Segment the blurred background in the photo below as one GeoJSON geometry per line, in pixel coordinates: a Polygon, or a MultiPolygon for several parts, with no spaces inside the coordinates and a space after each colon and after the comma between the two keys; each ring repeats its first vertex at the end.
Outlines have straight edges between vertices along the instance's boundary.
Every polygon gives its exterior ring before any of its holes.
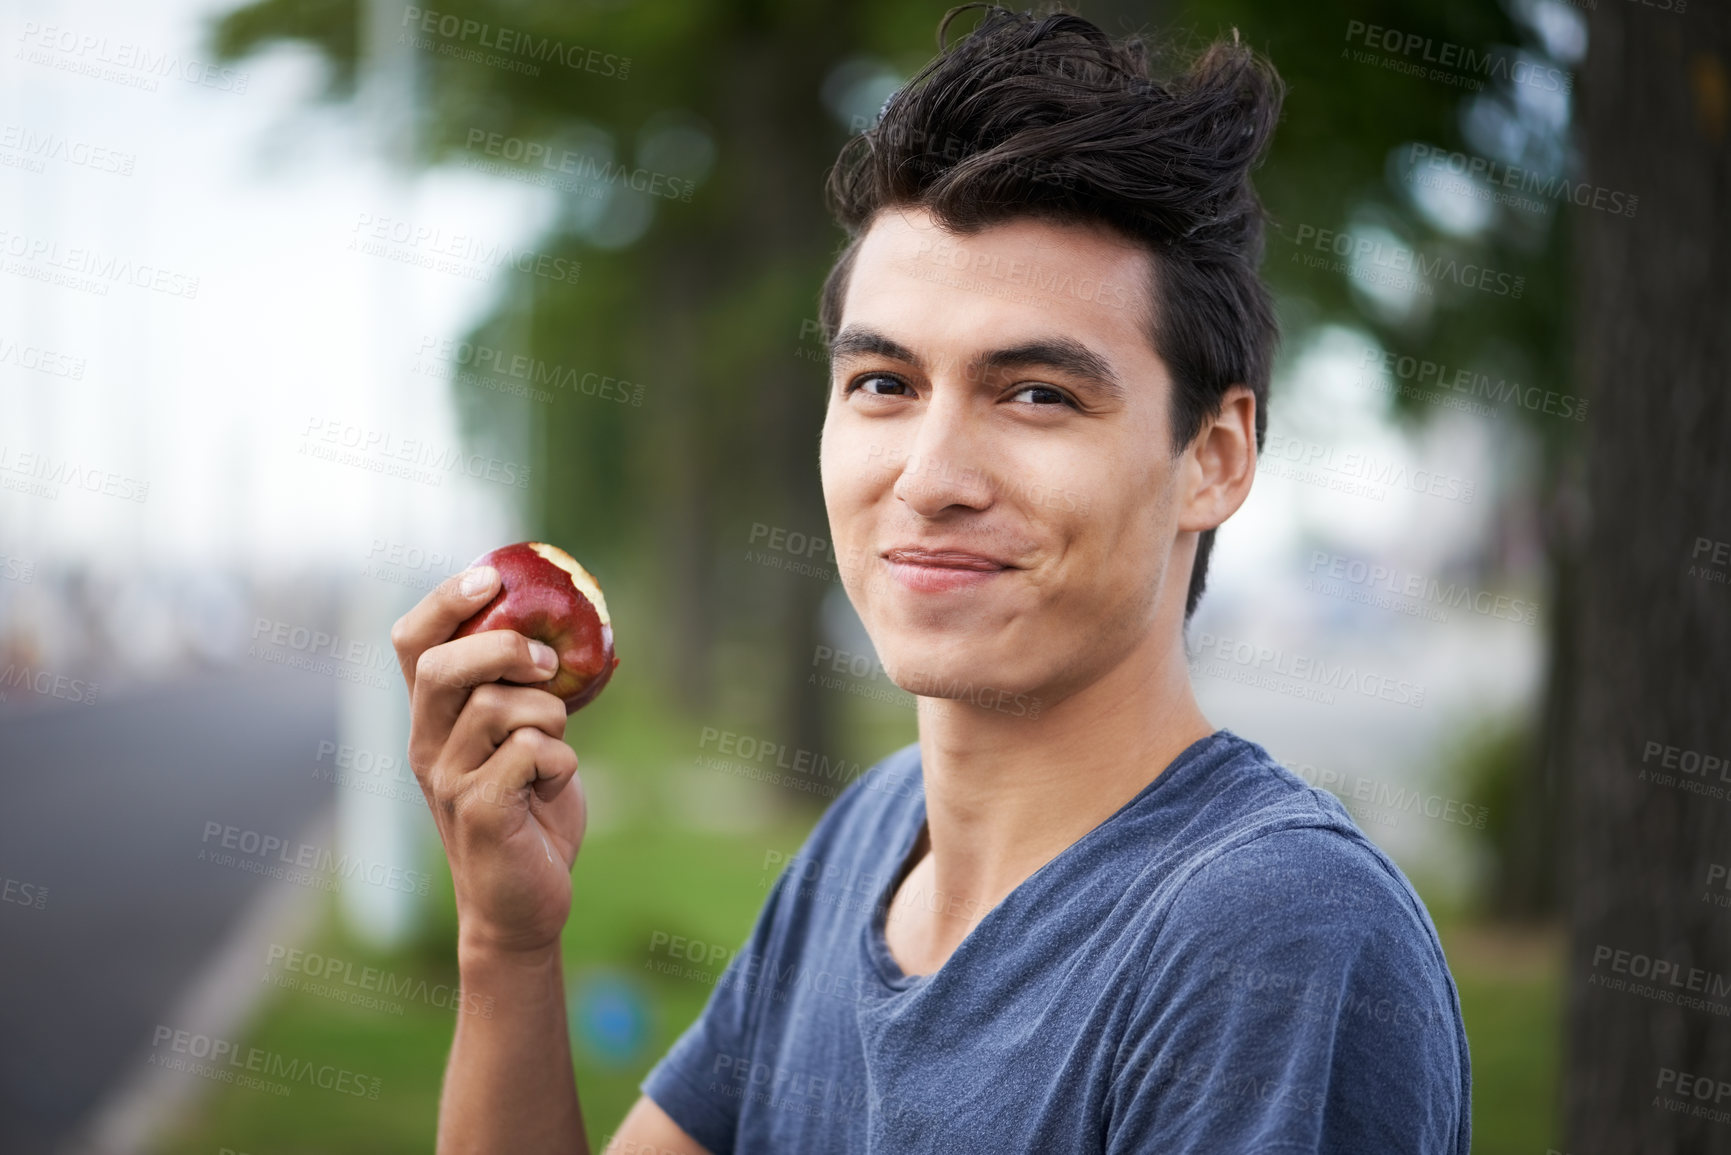
{"type": "MultiPolygon", "coordinates": [[[[0,161],[0,1141],[6,1152],[402,1152],[429,1150],[457,998],[449,875],[404,752],[406,703],[386,634],[395,617],[486,548],[529,537],[562,544],[599,577],[611,605],[622,662],[603,703],[571,720],[592,810],[565,945],[573,1054],[593,1144],[617,1126],[647,1069],[698,1012],[786,858],[845,782],[915,736],[913,700],[883,676],[837,579],[815,465],[827,379],[816,292],[842,240],[820,196],[834,154],[931,55],[944,3],[740,0],[229,0],[20,0],[6,8],[0,161]],[[273,1075],[237,1079],[226,1057],[255,1050],[273,1075]]],[[[1276,63],[1291,93],[1258,187],[1273,219],[1264,260],[1284,328],[1261,473],[1247,506],[1221,530],[1189,645],[1203,710],[1341,798],[1418,885],[1442,931],[1473,1043],[1475,1151],[1542,1153],[1565,1142],[1567,990],[1598,975],[1592,940],[1564,929],[1585,849],[1566,835],[1583,700],[1590,448],[1609,420],[1583,366],[1582,237],[1638,238],[1694,170],[1588,171],[1587,61],[1603,35],[1632,75],[1673,82],[1688,115],[1601,131],[1699,138],[1722,174],[1727,98],[1723,29],[1683,2],[1162,0],[1075,6],[1111,32],[1151,31],[1166,64],[1233,28],[1276,63]],[[1398,700],[1268,674],[1258,649],[1405,683],[1398,700]]],[[[1724,487],[1657,556],[1662,575],[1725,630],[1724,487]]],[[[1676,946],[1727,941],[1710,858],[1689,852],[1691,927],[1613,940],[1636,954],[1728,968],[1676,946]]],[[[1674,775],[1731,746],[1705,703],[1649,732],[1674,775]]],[[[1725,801],[1643,784],[1637,799],[1723,831],[1725,801]]],[[[1722,1041],[1660,1066],[1731,1079],[1722,1041]]],[[[1722,429],[1722,403],[1670,409],[1665,428],[1722,429]]],[[[1629,1100],[1651,1093],[1652,1063],[1610,1076],[1629,1100]]],[[[1644,1135],[1686,1125],[1657,1107],[1633,1124],[1644,1135]]],[[[1615,751],[1625,785],[1642,768],[1644,745],[1615,751]]],[[[1687,1133],[1731,1143],[1731,1128],[1696,1119],[1687,1133]]],[[[1635,1022],[1658,1009],[1624,994],[1635,1022]]]]}

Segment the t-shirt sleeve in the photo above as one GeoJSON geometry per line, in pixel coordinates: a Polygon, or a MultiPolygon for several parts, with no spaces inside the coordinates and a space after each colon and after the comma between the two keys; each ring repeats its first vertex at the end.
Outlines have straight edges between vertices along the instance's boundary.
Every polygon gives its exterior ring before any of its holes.
{"type": "Polygon", "coordinates": [[[1465,1155],[1470,1140],[1462,1121],[1470,1078],[1458,1030],[1458,999],[1444,960],[1407,884],[1372,851],[1333,829],[1297,828],[1268,833],[1221,853],[1189,878],[1155,934],[1105,1102],[1107,1155],[1160,1151],[1172,1155],[1357,1152],[1465,1155]]]}
{"type": "Polygon", "coordinates": [[[748,941],[723,970],[702,1012],[640,1083],[640,1089],[712,1155],[733,1155],[739,1115],[739,1071],[749,1069],[756,1026],[763,960],[771,957],[777,937],[776,928],[790,870],[783,868],[759,913],[748,941]]]}

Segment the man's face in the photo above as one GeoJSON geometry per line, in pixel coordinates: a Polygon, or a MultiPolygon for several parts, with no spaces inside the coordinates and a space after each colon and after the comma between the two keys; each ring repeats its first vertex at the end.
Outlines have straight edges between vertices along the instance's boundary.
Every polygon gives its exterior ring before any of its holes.
{"type": "Polygon", "coordinates": [[[842,308],[820,454],[822,485],[845,587],[893,680],[915,694],[984,701],[987,690],[1029,694],[1048,706],[1101,676],[1153,630],[1160,607],[1181,616],[1191,550],[1174,566],[1177,467],[1169,441],[1170,377],[1149,338],[1150,254],[1104,229],[1019,219],[964,237],[944,231],[925,210],[889,210],[877,216],[857,251],[842,308]]]}

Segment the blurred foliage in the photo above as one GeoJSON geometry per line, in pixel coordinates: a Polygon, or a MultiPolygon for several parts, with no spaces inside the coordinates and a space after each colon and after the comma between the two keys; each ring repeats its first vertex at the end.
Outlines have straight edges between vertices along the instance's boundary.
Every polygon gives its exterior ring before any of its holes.
{"type": "Polygon", "coordinates": [[[232,59],[257,51],[276,42],[303,41],[317,43],[330,70],[326,96],[342,100],[354,95],[360,62],[356,0],[265,0],[225,14],[212,35],[212,48],[220,57],[232,59]]]}
{"type": "MultiPolygon", "coordinates": [[[[1289,88],[1286,112],[1256,185],[1274,219],[1263,271],[1283,300],[1289,351],[1317,324],[1343,323],[1366,329],[1390,352],[1564,390],[1568,378],[1570,281],[1565,206],[1552,202],[1544,214],[1495,205],[1481,231],[1466,237],[1444,230],[1413,201],[1405,146],[1417,143],[1547,173],[1573,171],[1565,137],[1567,101],[1560,101],[1563,120],[1546,121],[1528,107],[1540,89],[1489,79],[1480,93],[1352,59],[1351,51],[1363,51],[1362,33],[1347,37],[1353,21],[1423,39],[1434,56],[1446,45],[1525,52],[1550,67],[1565,67],[1547,56],[1537,36],[1492,0],[1440,5],[1379,0],[1323,0],[1298,6],[1257,0],[1194,0],[1185,7],[1186,22],[1208,35],[1230,34],[1231,27],[1274,61],[1289,88]],[[1304,225],[1337,230],[1385,229],[1404,244],[1429,256],[1451,256],[1526,278],[1519,299],[1446,283],[1438,284],[1434,307],[1406,313],[1382,309],[1340,272],[1304,267],[1293,239],[1304,225]]],[[[1497,417],[1522,422],[1540,439],[1563,443],[1576,433],[1575,425],[1518,408],[1497,417]]],[[[1416,420],[1430,415],[1423,402],[1397,396],[1396,411],[1416,420]]],[[[1410,58],[1378,51],[1373,55],[1403,62],[1410,58]]]]}
{"type": "Polygon", "coordinates": [[[1478,913],[1498,919],[1527,914],[1516,899],[1530,880],[1509,876],[1536,848],[1521,843],[1535,836],[1535,824],[1519,813],[1526,800],[1518,788],[1523,768],[1531,763],[1534,739],[1531,719],[1518,715],[1480,718],[1450,757],[1446,771],[1449,780],[1458,784],[1462,800],[1487,816],[1483,828],[1470,828],[1489,866],[1489,877],[1485,879],[1478,913]]]}

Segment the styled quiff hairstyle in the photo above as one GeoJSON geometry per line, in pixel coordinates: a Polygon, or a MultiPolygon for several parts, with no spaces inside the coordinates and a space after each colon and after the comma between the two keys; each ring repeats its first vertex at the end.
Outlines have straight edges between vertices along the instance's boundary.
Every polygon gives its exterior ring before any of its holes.
{"type": "MultiPolygon", "coordinates": [[[[1265,434],[1267,393],[1278,330],[1269,292],[1256,272],[1262,255],[1263,212],[1250,182],[1278,120],[1284,85],[1270,64],[1234,37],[1211,44],[1174,78],[1151,78],[1148,47],[1136,36],[1116,43],[1087,19],[1062,11],[1045,15],[970,4],[947,13],[938,27],[939,54],[886,102],[876,125],[847,141],[828,177],[829,208],[850,237],[823,285],[819,317],[827,343],[835,338],[854,256],[875,215],[888,208],[925,208],[946,230],[962,236],[1022,216],[1108,227],[1151,250],[1154,274],[1149,287],[1151,342],[1175,381],[1170,412],[1174,454],[1182,453],[1236,382],[1249,386],[1256,398],[1255,437],[1260,452],[1265,434]],[[951,45],[945,38],[951,20],[974,7],[985,11],[975,31],[951,45]]],[[[1186,600],[1186,621],[1201,597],[1215,530],[1200,533],[1186,600]]]]}

